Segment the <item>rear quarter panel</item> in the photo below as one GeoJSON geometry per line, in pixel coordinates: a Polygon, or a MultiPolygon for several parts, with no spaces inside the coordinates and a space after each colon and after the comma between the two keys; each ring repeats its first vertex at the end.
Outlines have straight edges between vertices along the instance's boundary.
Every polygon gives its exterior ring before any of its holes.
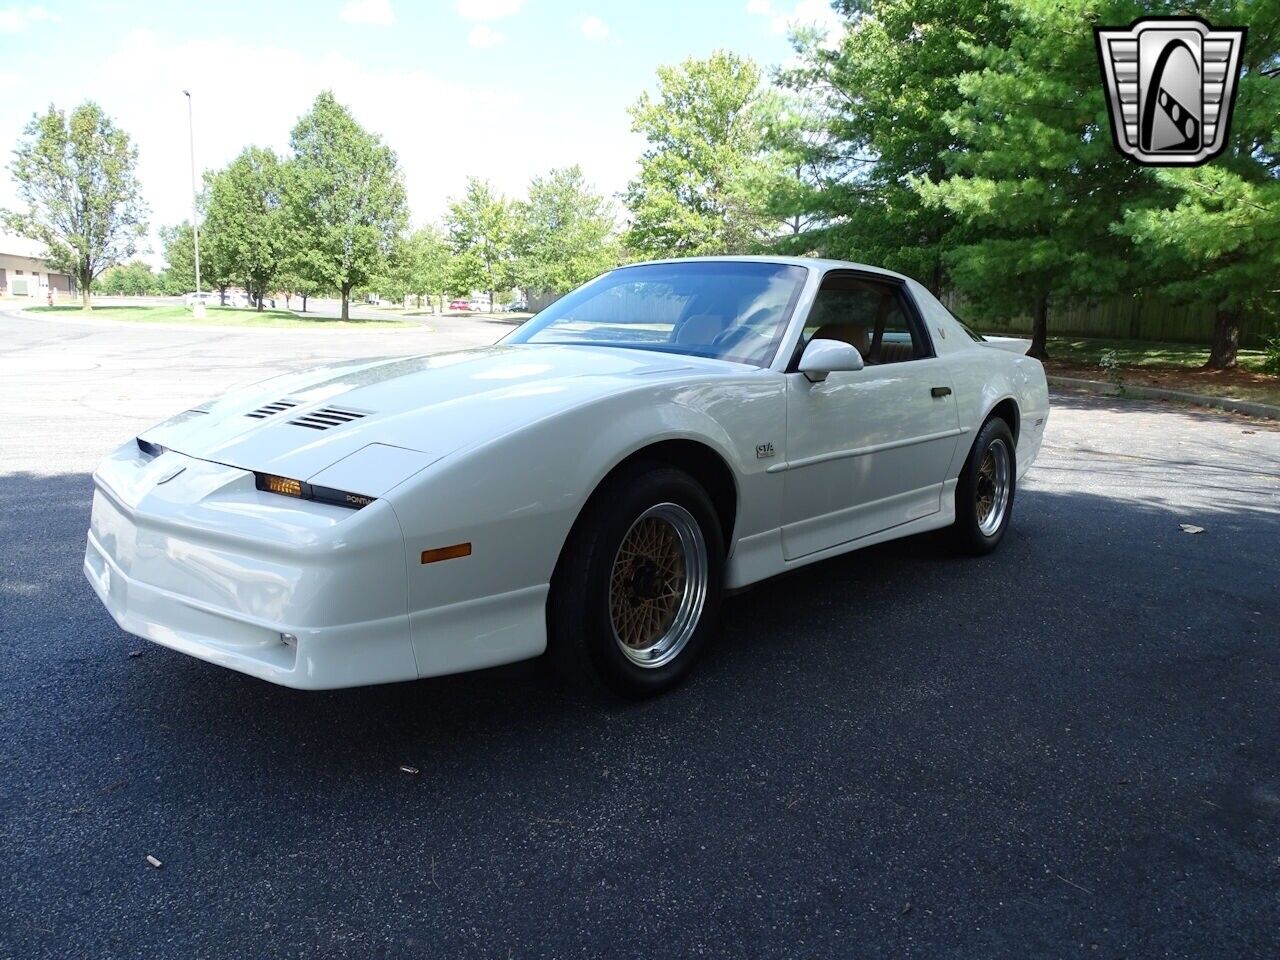
{"type": "Polygon", "coordinates": [[[997,404],[1006,399],[1013,399],[1018,408],[1017,443],[1016,455],[1018,478],[1022,477],[1035,460],[1041,445],[1049,408],[1047,388],[1043,367],[1037,360],[974,343],[972,348],[955,351],[951,357],[960,423],[970,431],[970,442],[958,447],[951,471],[953,477],[959,475],[975,435],[997,404]]]}

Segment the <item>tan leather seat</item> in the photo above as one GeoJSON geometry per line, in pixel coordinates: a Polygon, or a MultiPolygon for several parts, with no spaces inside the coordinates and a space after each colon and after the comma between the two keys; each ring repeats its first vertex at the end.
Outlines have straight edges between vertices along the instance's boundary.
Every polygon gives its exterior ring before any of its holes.
{"type": "Polygon", "coordinates": [[[814,333],[812,339],[827,339],[846,343],[856,347],[866,360],[870,346],[871,329],[865,325],[845,323],[825,323],[818,327],[814,333]]]}
{"type": "Polygon", "coordinates": [[[914,349],[911,343],[890,342],[882,341],[879,351],[878,362],[883,363],[894,363],[908,361],[914,359],[914,349]]]}

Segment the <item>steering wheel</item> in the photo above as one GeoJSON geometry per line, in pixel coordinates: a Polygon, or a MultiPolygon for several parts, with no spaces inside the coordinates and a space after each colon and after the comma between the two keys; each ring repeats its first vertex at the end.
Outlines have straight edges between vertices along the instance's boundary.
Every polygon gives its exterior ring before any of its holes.
{"type": "Polygon", "coordinates": [[[753,328],[753,324],[759,319],[773,312],[774,308],[767,306],[762,306],[753,311],[740,322],[720,333],[712,340],[712,345],[718,347],[731,347],[737,345],[746,339],[748,335],[768,340],[769,338],[757,333],[753,328]]]}
{"type": "Polygon", "coordinates": [[[739,343],[752,332],[748,327],[738,325],[721,332],[712,340],[711,347],[718,348],[718,352],[723,352],[723,348],[731,348],[739,343]]]}

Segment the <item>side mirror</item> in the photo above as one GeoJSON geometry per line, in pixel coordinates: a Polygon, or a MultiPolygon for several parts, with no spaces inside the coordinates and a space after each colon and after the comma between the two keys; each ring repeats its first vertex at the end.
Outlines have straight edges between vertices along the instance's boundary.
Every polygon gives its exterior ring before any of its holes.
{"type": "Polygon", "coordinates": [[[814,339],[809,342],[801,357],[798,368],[811,382],[822,382],[830,372],[862,370],[864,366],[864,360],[857,348],[842,341],[823,339],[814,339]]]}

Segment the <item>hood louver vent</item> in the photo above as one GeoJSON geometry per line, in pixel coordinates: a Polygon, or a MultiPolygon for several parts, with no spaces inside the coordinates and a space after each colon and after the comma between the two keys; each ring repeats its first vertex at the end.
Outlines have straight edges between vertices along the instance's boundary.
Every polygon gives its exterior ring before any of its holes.
{"type": "Polygon", "coordinates": [[[247,414],[248,417],[260,419],[269,417],[286,411],[298,405],[298,402],[286,399],[267,404],[247,414]]]}
{"type": "Polygon", "coordinates": [[[323,430],[342,425],[366,417],[365,413],[334,408],[324,408],[300,416],[287,422],[291,424],[318,430],[323,430]]]}

